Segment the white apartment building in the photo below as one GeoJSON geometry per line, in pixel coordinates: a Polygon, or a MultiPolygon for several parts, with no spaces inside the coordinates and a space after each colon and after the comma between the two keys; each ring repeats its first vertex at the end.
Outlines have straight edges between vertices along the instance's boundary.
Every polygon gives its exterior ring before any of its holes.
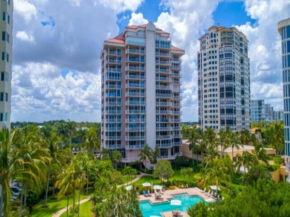
{"type": "Polygon", "coordinates": [[[169,159],[173,159],[180,154],[180,146],[182,145],[181,130],[181,106],[180,99],[181,57],[185,51],[171,45],[170,34],[156,27],[150,21],[147,25],[129,26],[119,35],[112,39],[104,41],[104,45],[101,53],[102,65],[102,125],[101,140],[102,148],[121,151],[123,157],[122,161],[123,163],[139,160],[138,155],[146,143],[154,150],[156,144],[160,149],[160,158],[169,159]]]}
{"type": "Polygon", "coordinates": [[[224,129],[228,126],[235,131],[239,131],[245,129],[250,129],[250,74],[248,52],[248,41],[245,35],[234,27],[229,28],[218,26],[213,26],[208,29],[208,33],[200,37],[200,50],[198,53],[198,90],[199,112],[199,123],[203,130],[204,129],[211,128],[217,131],[224,129]]]}
{"type": "Polygon", "coordinates": [[[1,38],[0,45],[1,58],[0,63],[1,80],[0,81],[0,128],[10,128],[11,103],[11,88],[12,66],[12,39],[13,17],[13,0],[2,0],[0,3],[1,14],[2,16],[0,23],[1,38]]]}

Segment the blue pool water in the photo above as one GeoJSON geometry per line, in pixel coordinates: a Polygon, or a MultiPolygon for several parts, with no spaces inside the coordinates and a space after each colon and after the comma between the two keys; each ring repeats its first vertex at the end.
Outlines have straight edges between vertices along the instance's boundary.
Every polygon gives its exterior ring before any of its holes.
{"type": "Polygon", "coordinates": [[[173,199],[182,201],[180,206],[172,205],[170,203],[170,199],[169,202],[166,202],[158,204],[152,204],[148,201],[144,201],[139,203],[140,208],[142,212],[143,217],[157,216],[161,216],[161,213],[170,211],[175,210],[179,210],[185,212],[186,212],[188,208],[197,203],[202,201],[203,199],[197,196],[191,196],[187,194],[179,194],[181,195],[177,195],[173,196],[173,199]]]}

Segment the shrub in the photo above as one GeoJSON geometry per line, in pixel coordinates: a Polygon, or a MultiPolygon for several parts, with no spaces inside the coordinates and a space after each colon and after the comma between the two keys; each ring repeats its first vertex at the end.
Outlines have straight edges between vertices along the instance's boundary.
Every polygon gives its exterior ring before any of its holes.
{"type": "Polygon", "coordinates": [[[168,181],[163,183],[166,187],[168,187],[172,185],[172,184],[168,179],[168,181]]]}
{"type": "Polygon", "coordinates": [[[174,190],[175,188],[175,186],[170,186],[169,185],[168,190],[174,190]]]}

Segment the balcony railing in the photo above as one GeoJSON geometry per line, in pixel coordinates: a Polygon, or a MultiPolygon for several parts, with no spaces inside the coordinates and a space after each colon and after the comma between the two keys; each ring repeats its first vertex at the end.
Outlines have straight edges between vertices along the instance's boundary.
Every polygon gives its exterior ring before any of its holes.
{"type": "Polygon", "coordinates": [[[140,149],[144,147],[144,144],[139,144],[137,145],[127,145],[126,144],[125,149],[140,149]]]}
{"type": "Polygon", "coordinates": [[[126,132],[141,132],[145,131],[145,127],[126,127],[126,132]]]}
{"type": "Polygon", "coordinates": [[[121,140],[121,136],[105,136],[105,140],[121,140]]]}
{"type": "Polygon", "coordinates": [[[121,111],[119,110],[109,110],[105,112],[107,113],[105,114],[121,114],[121,111]]]}
{"type": "Polygon", "coordinates": [[[127,83],[126,86],[126,88],[145,88],[145,85],[143,84],[127,83]]]}
{"type": "Polygon", "coordinates": [[[171,82],[171,79],[168,77],[156,77],[156,81],[166,81],[171,82]]]}
{"type": "Polygon", "coordinates": [[[146,69],[144,67],[132,66],[127,66],[126,68],[127,72],[128,70],[135,71],[143,71],[146,69]]]}
{"type": "Polygon", "coordinates": [[[112,102],[108,101],[104,103],[106,104],[104,105],[109,106],[121,106],[121,102],[112,102]]]}
{"type": "Polygon", "coordinates": [[[172,103],[170,102],[156,102],[156,106],[172,106],[172,103]]]}
{"type": "Polygon", "coordinates": [[[106,123],[121,123],[121,119],[106,119],[106,123]]]}
{"type": "Polygon", "coordinates": [[[106,76],[107,80],[117,81],[121,81],[121,77],[111,76],[107,76],[107,78],[106,76]]]}
{"type": "Polygon", "coordinates": [[[172,95],[170,94],[165,94],[157,93],[156,96],[160,98],[171,98],[172,95]]]}
{"type": "Polygon", "coordinates": [[[170,110],[157,110],[156,113],[159,114],[172,114],[172,111],[170,110]]]}
{"type": "Polygon", "coordinates": [[[144,80],[145,78],[145,76],[135,75],[126,75],[126,77],[124,78],[129,79],[140,80],[144,80]]]}
{"type": "Polygon", "coordinates": [[[126,140],[130,141],[139,140],[145,140],[145,136],[126,136],[126,140]]]}
{"type": "Polygon", "coordinates": [[[143,119],[126,119],[126,121],[125,119],[126,123],[145,123],[145,120],[143,119]]]}
{"type": "Polygon", "coordinates": [[[157,134],[156,139],[160,139],[158,140],[162,139],[167,140],[165,139],[169,140],[167,139],[172,139],[172,136],[170,135],[158,135],[157,134]]]}
{"type": "Polygon", "coordinates": [[[126,110],[125,113],[128,114],[145,114],[145,110],[126,110]]]}
{"type": "Polygon", "coordinates": [[[159,131],[171,131],[172,129],[172,127],[156,127],[156,130],[159,131]]]}
{"type": "Polygon", "coordinates": [[[124,104],[129,105],[145,105],[145,102],[143,101],[126,101],[126,103],[124,104]]]}
{"type": "Polygon", "coordinates": [[[144,59],[136,58],[127,58],[127,60],[126,58],[127,62],[133,62],[140,63],[144,63],[145,62],[144,59]]]}
{"type": "Polygon", "coordinates": [[[107,50],[107,55],[114,55],[121,56],[121,52],[115,51],[113,51],[107,50]]]}
{"type": "Polygon", "coordinates": [[[144,50],[138,49],[132,49],[128,48],[130,49],[126,49],[126,53],[139,54],[143,54],[146,52],[144,50]]]}
{"type": "Polygon", "coordinates": [[[115,144],[113,145],[105,145],[105,148],[108,149],[116,149],[121,148],[121,144],[115,144]]]}
{"type": "Polygon", "coordinates": [[[121,68],[111,68],[110,67],[106,68],[106,71],[109,72],[114,72],[121,73],[121,68]]]}
{"type": "Polygon", "coordinates": [[[107,84],[106,87],[108,89],[120,89],[121,87],[121,85],[119,85],[107,84]]]}
{"type": "Polygon", "coordinates": [[[109,63],[117,64],[121,64],[121,60],[117,59],[106,59],[106,62],[109,63]]]}
{"type": "Polygon", "coordinates": [[[169,57],[170,57],[170,53],[156,52],[156,56],[169,57]]]}
{"type": "Polygon", "coordinates": [[[156,64],[165,65],[170,65],[170,61],[162,60],[156,60],[156,64]]]}
{"type": "Polygon", "coordinates": [[[159,85],[158,86],[157,84],[156,89],[165,90],[171,90],[171,86],[159,85]]]}
{"type": "Polygon", "coordinates": [[[111,132],[117,131],[121,131],[121,127],[108,127],[107,126],[106,131],[111,132]]]}
{"type": "Polygon", "coordinates": [[[170,73],[170,70],[169,69],[161,68],[156,68],[156,72],[163,73],[170,73]]]}
{"type": "Polygon", "coordinates": [[[134,93],[136,92],[126,92],[125,96],[130,97],[128,96],[133,97],[144,97],[145,95],[145,93],[138,92],[134,93]]]}

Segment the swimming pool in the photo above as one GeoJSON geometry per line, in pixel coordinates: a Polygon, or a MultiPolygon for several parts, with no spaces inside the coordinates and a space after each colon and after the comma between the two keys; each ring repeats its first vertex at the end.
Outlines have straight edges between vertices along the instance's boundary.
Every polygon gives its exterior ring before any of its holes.
{"type": "Polygon", "coordinates": [[[170,202],[166,202],[157,204],[151,204],[151,202],[147,201],[143,201],[139,203],[140,208],[142,212],[143,217],[157,216],[161,216],[161,213],[170,211],[175,210],[179,210],[185,212],[186,212],[188,208],[197,203],[202,201],[203,199],[198,196],[191,196],[187,194],[181,194],[173,196],[173,199],[182,201],[180,206],[172,205],[170,203],[171,200],[168,201],[170,202]]]}

